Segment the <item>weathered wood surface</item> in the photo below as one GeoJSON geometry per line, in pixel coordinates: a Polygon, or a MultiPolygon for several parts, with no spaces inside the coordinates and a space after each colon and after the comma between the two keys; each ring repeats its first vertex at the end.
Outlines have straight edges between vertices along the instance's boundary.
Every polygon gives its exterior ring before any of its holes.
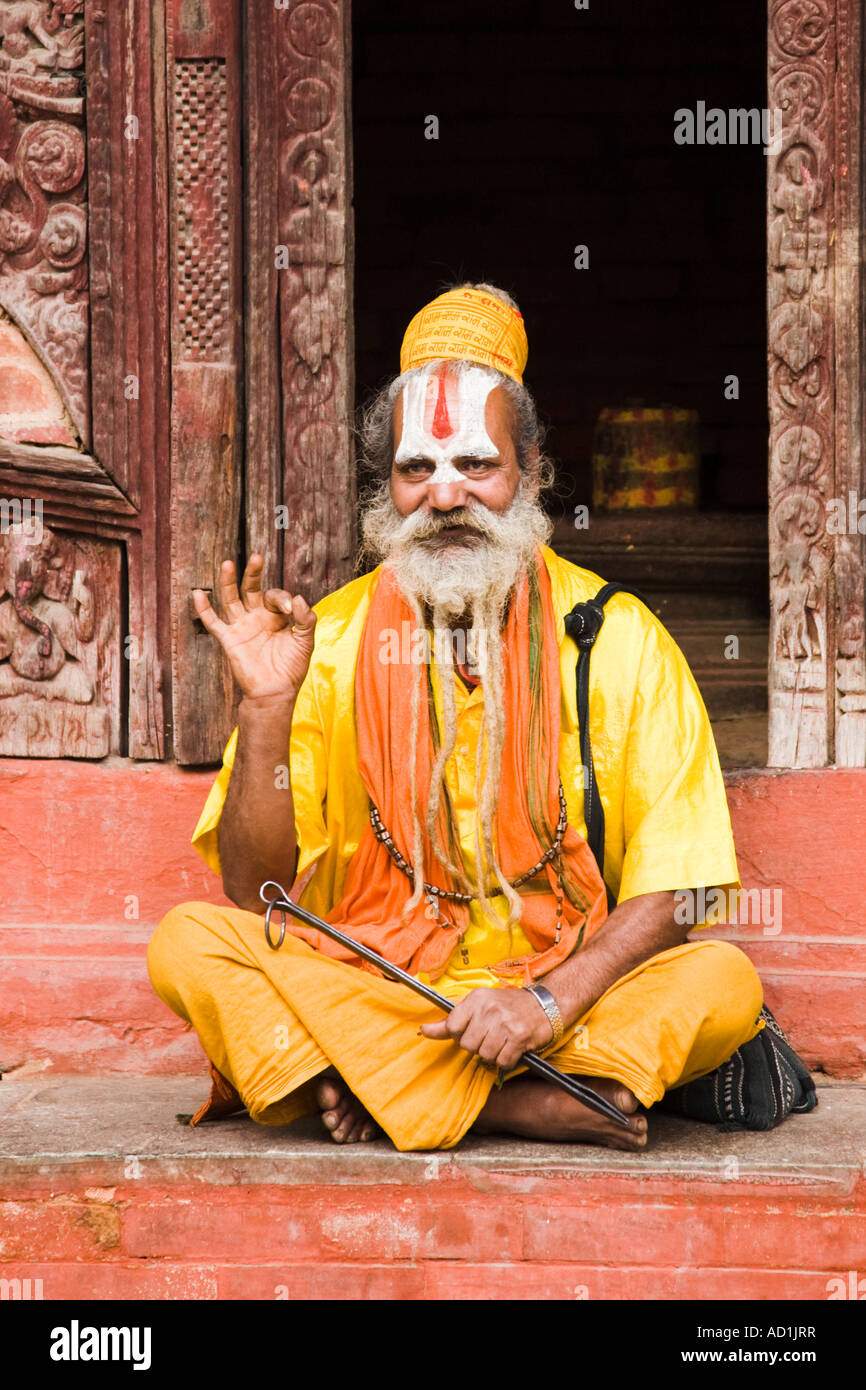
{"type": "Polygon", "coordinates": [[[15,719],[7,705],[2,752],[30,756],[100,756],[109,751],[160,757],[164,747],[164,719],[160,691],[160,596],[157,576],[168,556],[160,556],[156,524],[156,477],[167,480],[166,337],[154,288],[159,241],[154,219],[154,147],[161,108],[152,93],[152,11],[133,0],[104,3],[3,0],[0,9],[0,144],[14,180],[3,184],[4,234],[2,293],[4,305],[49,371],[78,433],[77,448],[13,438],[0,442],[0,489],[5,497],[37,500],[44,508],[44,525],[64,528],[68,545],[81,550],[95,610],[112,614],[110,631],[100,622],[83,649],[101,696],[69,718],[55,695],[18,693],[15,719]],[[113,649],[128,630],[141,654],[135,667],[119,666],[113,649]],[[21,702],[36,701],[23,717],[21,702]]]}
{"type": "Polygon", "coordinates": [[[834,760],[838,766],[866,767],[866,655],[863,527],[866,523],[858,512],[855,529],[851,530],[850,497],[863,498],[863,312],[862,253],[864,221],[862,142],[863,60],[862,4],[839,3],[837,9],[837,44],[839,57],[834,95],[836,112],[834,166],[837,172],[835,223],[835,321],[836,355],[834,379],[836,412],[835,433],[835,497],[845,499],[847,528],[834,535],[835,715],[834,760]]]}
{"type": "Polygon", "coordinates": [[[313,602],[349,579],[353,572],[356,521],[355,478],[351,431],[354,389],[351,333],[353,257],[350,109],[351,43],[351,5],[330,0],[299,0],[283,11],[264,5],[274,36],[278,86],[273,98],[278,134],[279,217],[275,239],[280,250],[279,288],[283,463],[281,502],[289,508],[283,552],[283,584],[313,602]]]}
{"type": "Polygon", "coordinates": [[[238,422],[242,399],[242,193],[240,141],[242,94],[239,5],[236,0],[169,0],[166,55],[169,126],[172,393],[171,412],[171,589],[174,755],[183,764],[218,761],[231,726],[232,685],[221,649],[196,620],[191,599],[192,588],[216,591],[220,561],[237,554],[240,505],[242,433],[238,422]]]}
{"type": "Polygon", "coordinates": [[[834,761],[862,766],[866,760],[866,683],[864,667],[862,537],[836,534],[828,524],[828,507],[832,500],[862,494],[860,446],[862,373],[859,247],[863,214],[859,156],[862,59],[858,0],[772,0],[770,8],[768,106],[783,111],[782,149],[768,159],[768,265],[770,458],[770,533],[772,620],[769,670],[771,766],[815,767],[834,761]]]}
{"type": "Polygon", "coordinates": [[[28,4],[3,2],[0,31],[0,153],[3,157],[1,185],[4,219],[0,264],[0,304],[21,329],[51,373],[83,447],[90,445],[90,409],[88,296],[84,63],[84,0],[67,0],[65,24],[57,25],[52,0],[33,0],[28,4]]]}
{"type": "MultiPolygon", "coordinates": [[[[154,103],[150,86],[150,8],[125,0],[117,4],[6,0],[0,5],[0,146],[13,179],[3,181],[4,241],[0,299],[46,368],[74,424],[75,447],[19,434],[0,442],[0,488],[5,498],[40,502],[45,526],[65,527],[63,545],[81,554],[79,568],[95,612],[111,613],[110,627],[98,620],[92,637],[82,641],[81,665],[96,692],[90,701],[64,701],[62,687],[77,683],[61,670],[37,682],[33,693],[19,687],[4,708],[3,753],[26,756],[102,756],[109,751],[153,758],[163,752],[163,712],[158,694],[158,562],[153,479],[158,467],[154,374],[158,373],[153,214],[151,190],[154,103]],[[132,682],[116,653],[128,627],[147,654],[132,682]],[[124,545],[140,555],[139,564],[121,562],[124,545]],[[131,113],[139,123],[135,140],[126,138],[131,113]],[[129,687],[129,724],[120,703],[129,687]],[[106,540],[89,539],[102,527],[106,540]],[[128,587],[128,611],[120,608],[128,587]],[[136,386],[126,393],[126,377],[136,386]]],[[[58,598],[57,622],[65,632],[64,599],[58,598]]]]}
{"type": "Polygon", "coordinates": [[[245,50],[246,134],[244,167],[246,220],[245,233],[245,485],[244,500],[246,557],[257,551],[265,557],[264,587],[282,586],[285,530],[276,528],[277,509],[283,499],[283,445],[280,363],[279,295],[281,274],[276,267],[276,249],[279,242],[279,168],[285,124],[280,99],[281,63],[277,37],[287,18],[272,5],[248,6],[245,50]]]}
{"type": "MultiPolygon", "coordinates": [[[[0,464],[24,474],[42,473],[72,482],[98,480],[104,483],[106,479],[105,471],[98,461],[87,453],[58,445],[43,445],[39,447],[0,438],[0,464]]],[[[126,503],[131,514],[136,510],[131,503],[126,503]]]]}
{"type": "MultiPolygon", "coordinates": [[[[165,271],[165,108],[159,61],[162,50],[161,6],[140,5],[137,0],[118,0],[118,4],[88,3],[84,16],[89,100],[88,143],[91,238],[91,288],[94,454],[116,485],[140,511],[121,532],[126,548],[128,660],[126,753],[149,760],[165,756],[170,712],[162,673],[169,668],[169,551],[167,518],[169,471],[169,380],[167,278],[165,271]]],[[[68,499],[59,488],[55,495],[58,512],[68,499]]]]}

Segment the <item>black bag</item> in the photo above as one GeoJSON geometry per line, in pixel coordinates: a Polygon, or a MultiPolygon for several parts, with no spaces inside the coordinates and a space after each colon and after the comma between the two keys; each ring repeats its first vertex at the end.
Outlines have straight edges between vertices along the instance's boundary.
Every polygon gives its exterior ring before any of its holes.
{"type": "MultiPolygon", "coordinates": [[[[814,1082],[769,1009],[764,1005],[760,1015],[766,1025],[757,1036],[737,1050],[727,1062],[708,1075],[665,1093],[659,1107],[688,1118],[717,1123],[723,1131],[772,1129],[791,1112],[810,1112],[818,1103],[814,1082]]],[[[588,841],[603,877],[604,856],[604,811],[596,784],[589,734],[589,662],[592,648],[605,617],[604,605],[615,592],[627,592],[647,603],[641,592],[617,583],[607,583],[592,599],[577,604],[565,618],[565,629],[580,649],[576,670],[576,699],[582,764],[584,768],[584,814],[588,841]]],[[[606,883],[609,911],[617,904],[606,883]]]]}

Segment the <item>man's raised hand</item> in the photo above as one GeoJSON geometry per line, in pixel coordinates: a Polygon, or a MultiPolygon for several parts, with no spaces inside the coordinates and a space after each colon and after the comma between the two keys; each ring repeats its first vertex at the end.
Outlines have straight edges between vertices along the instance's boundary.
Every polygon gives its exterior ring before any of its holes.
{"type": "Polygon", "coordinates": [[[238,591],[234,562],[227,560],[221,564],[219,588],[222,619],[213,609],[204,591],[195,588],[192,596],[196,613],[208,631],[216,637],[226,654],[234,677],[244,697],[250,700],[281,696],[294,699],[307,673],[313,649],[316,615],[302,597],[280,589],[269,589],[263,595],[261,585],[263,557],[255,552],[249,559],[238,591]]]}

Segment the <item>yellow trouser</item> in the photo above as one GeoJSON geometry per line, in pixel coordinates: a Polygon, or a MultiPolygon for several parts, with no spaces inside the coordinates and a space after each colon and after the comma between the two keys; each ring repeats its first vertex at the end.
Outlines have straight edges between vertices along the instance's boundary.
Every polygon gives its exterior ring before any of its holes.
{"type": "MultiPolygon", "coordinates": [[[[399,1150],[449,1148],[460,1140],[480,1113],[495,1082],[495,1073],[453,1041],[437,1042],[418,1034],[420,1024],[441,1018],[441,1012],[404,986],[320,954],[288,933],[279,952],[265,942],[262,915],[193,901],[172,909],[160,923],[149,945],[148,966],[155,990],[174,1012],[193,1025],[212,1064],[234,1085],[255,1121],[283,1125],[316,1109],[312,1079],[332,1064],[399,1150]]],[[[758,1032],[763,990],[754,967],[739,949],[723,941],[684,944],[655,956],[618,980],[564,1036],[557,1050],[546,1054],[563,1072],[618,1079],[649,1107],[669,1089],[711,1072],[758,1032]]]]}

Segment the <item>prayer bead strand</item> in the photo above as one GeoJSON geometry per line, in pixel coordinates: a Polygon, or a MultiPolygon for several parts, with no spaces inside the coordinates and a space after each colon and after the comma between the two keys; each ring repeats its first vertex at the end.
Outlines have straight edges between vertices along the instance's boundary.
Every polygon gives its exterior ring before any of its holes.
{"type": "MultiPolygon", "coordinates": [[[[529,870],[510,881],[511,887],[517,889],[538,875],[547,864],[556,859],[558,880],[556,925],[556,942],[558,942],[561,930],[563,910],[562,889],[562,869],[561,848],[567,825],[567,806],[561,781],[558,790],[559,814],[554,841],[541,857],[529,870]]],[[[414,888],[414,872],[394,842],[383,822],[376,806],[370,802],[370,822],[376,840],[382,844],[395,864],[408,877],[414,888]]],[[[425,881],[422,886],[428,903],[428,915],[433,908],[436,914],[429,920],[444,921],[439,914],[438,903],[440,899],[468,906],[478,896],[438,887],[425,881]]],[[[504,890],[497,884],[489,892],[488,897],[501,895],[504,890]]]]}

